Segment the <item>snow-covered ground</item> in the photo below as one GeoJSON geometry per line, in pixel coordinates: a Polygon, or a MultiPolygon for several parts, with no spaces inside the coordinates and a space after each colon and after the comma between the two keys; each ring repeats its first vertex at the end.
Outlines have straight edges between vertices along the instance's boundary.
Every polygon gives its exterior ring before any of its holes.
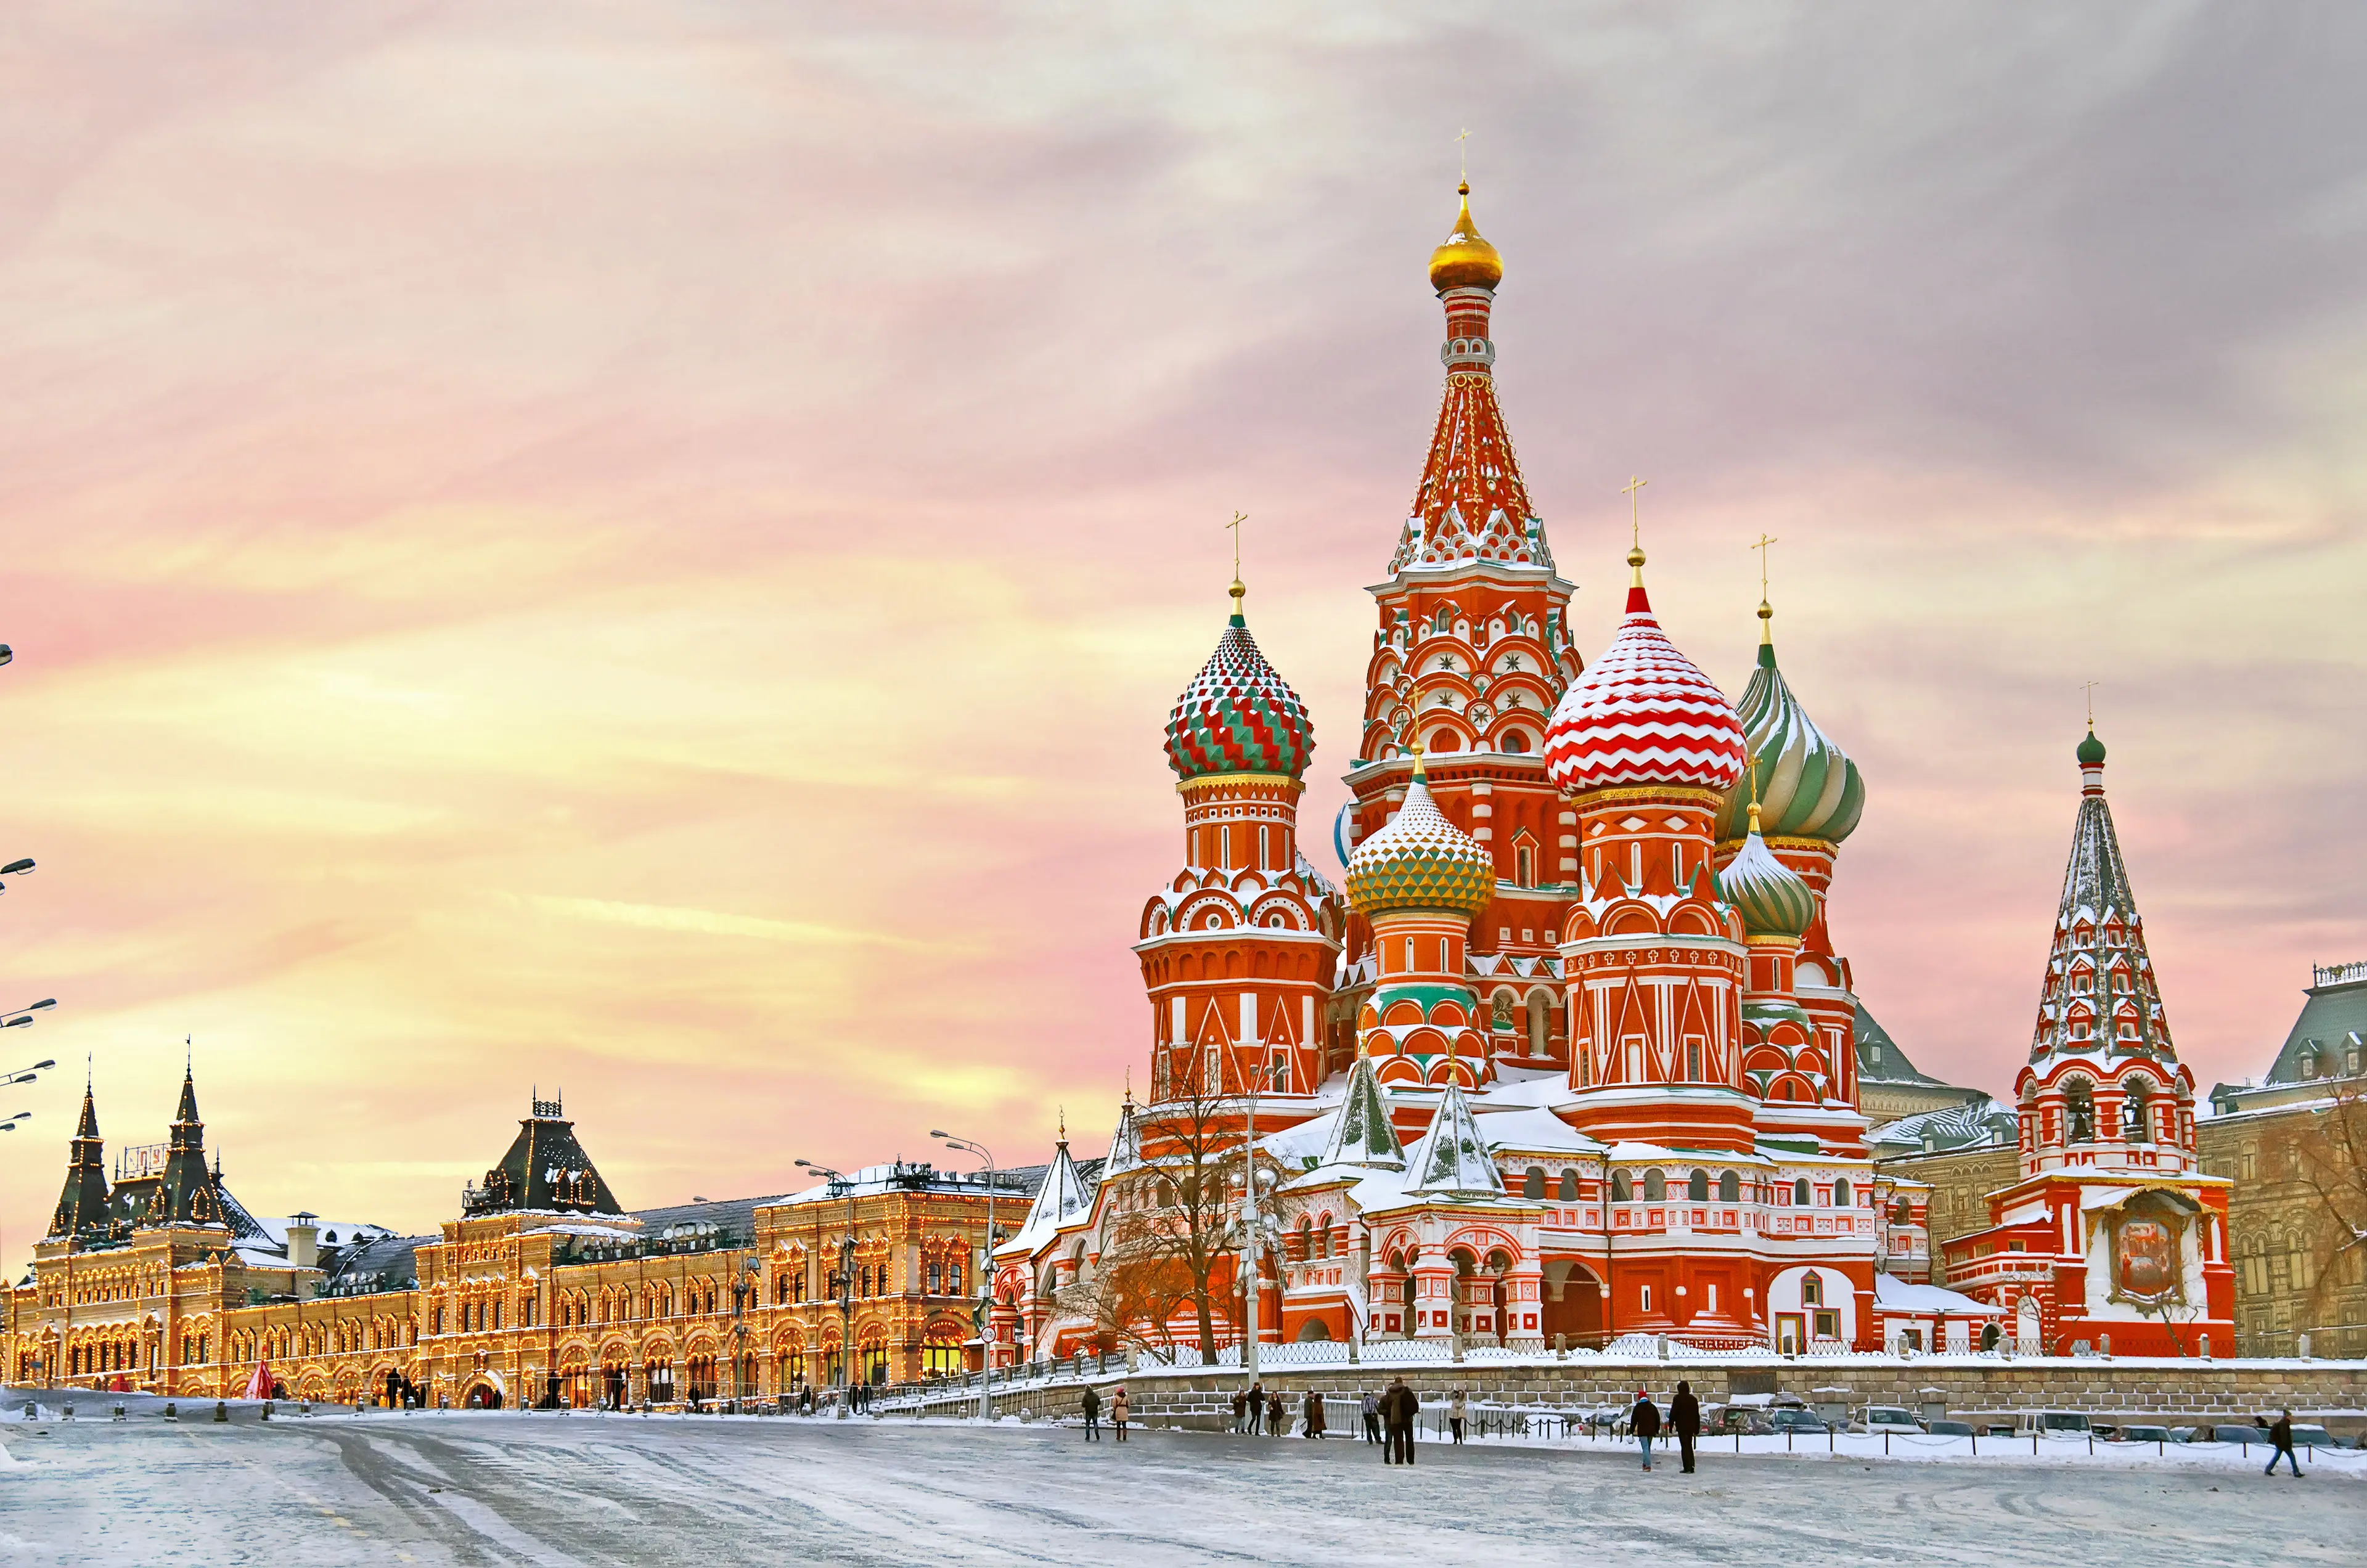
{"type": "Polygon", "coordinates": [[[1886,1463],[1875,1438],[1804,1444],[1788,1458],[1763,1440],[1706,1445],[1697,1475],[1682,1476],[1670,1456],[1644,1476],[1630,1445],[1574,1441],[1422,1446],[1414,1469],[1389,1468],[1363,1442],[1137,1432],[1128,1445],[1086,1444],[1075,1427],[456,1413],[289,1417],[270,1422],[54,1421],[0,1425],[0,1563],[990,1563],[1156,1565],[1216,1562],[1758,1564],[2359,1562],[2364,1460],[2323,1456],[2304,1480],[2269,1479],[2233,1449],[2136,1450],[1983,1443],[1979,1460],[1947,1458],[1896,1438],[1886,1463]]]}

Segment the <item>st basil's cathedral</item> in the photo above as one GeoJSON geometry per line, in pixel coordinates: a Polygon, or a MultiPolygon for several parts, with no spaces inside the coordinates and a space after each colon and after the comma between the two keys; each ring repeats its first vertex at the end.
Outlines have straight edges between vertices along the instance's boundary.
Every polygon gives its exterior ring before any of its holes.
{"type": "Polygon", "coordinates": [[[1965,1248],[1965,1292],[1938,1289],[1926,1243],[1926,1190],[1877,1169],[1860,1108],[1856,1021],[1862,1016],[1827,910],[1837,862],[1866,804],[1855,763],[1810,718],[1780,667],[1762,600],[1757,663],[1738,703],[1676,648],[1654,616],[1640,543],[1627,556],[1625,613],[1609,646],[1589,663],[1498,401],[1490,318],[1504,265],[1477,230],[1468,186],[1429,278],[1445,311],[1444,398],[1377,601],[1350,795],[1333,833],[1346,883],[1335,887],[1301,851],[1298,807],[1315,744],[1306,705],[1258,649],[1236,581],[1215,654],[1180,697],[1165,728],[1184,828],[1183,866],[1144,906],[1136,948],[1151,1007],[1150,1098],[1127,1101],[1106,1159],[1076,1161],[1063,1139],[1022,1231],[997,1249],[991,1353],[1003,1362],[1108,1343],[1113,1334],[1192,1342],[1174,1277],[1203,1233],[1242,1248],[1244,1166],[1258,1170],[1253,1303],[1228,1252],[1218,1341],[1425,1340],[1538,1349],[1663,1336],[1704,1349],[1981,1348],[2013,1335],[2051,1344],[2095,1320],[2128,1350],[2233,1342],[2222,1190],[2196,1173],[2191,1080],[2171,1055],[2107,816],[2094,747],[2041,1043],[2022,1095],[2024,1178],[1965,1248]],[[1170,1276],[1164,1291],[1119,1278],[1130,1266],[1170,1276]]]}

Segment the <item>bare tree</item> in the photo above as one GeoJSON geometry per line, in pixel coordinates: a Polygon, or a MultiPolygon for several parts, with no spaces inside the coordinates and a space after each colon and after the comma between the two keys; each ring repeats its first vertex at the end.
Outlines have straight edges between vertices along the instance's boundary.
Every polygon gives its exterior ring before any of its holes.
{"type": "Polygon", "coordinates": [[[2321,1322],[2337,1321],[2336,1302],[2367,1257],[2367,1096],[2354,1080],[2335,1086],[2330,1104],[2295,1118],[2270,1140],[2269,1156],[2311,1193],[2308,1255],[2315,1277],[2305,1284],[2314,1316],[2321,1322]]]}
{"type": "Polygon", "coordinates": [[[1248,1134],[1253,1100],[1204,1089],[1204,1074],[1194,1073],[1195,1085],[1153,1102],[1138,1113],[1143,1163],[1121,1176],[1104,1213],[1100,1264],[1072,1301],[1072,1311],[1091,1311],[1106,1333],[1146,1348],[1172,1348],[1175,1319],[1186,1317],[1195,1331],[1204,1363],[1215,1364],[1220,1319],[1229,1331],[1240,1331],[1233,1305],[1243,1240],[1240,1197],[1250,1171],[1256,1169],[1262,1189],[1272,1189],[1280,1168],[1271,1156],[1251,1149],[1248,1134]]]}

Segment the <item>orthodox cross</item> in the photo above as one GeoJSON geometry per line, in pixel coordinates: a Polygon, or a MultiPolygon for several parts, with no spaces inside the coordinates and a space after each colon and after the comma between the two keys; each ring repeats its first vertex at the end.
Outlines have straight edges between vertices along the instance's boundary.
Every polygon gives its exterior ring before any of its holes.
{"type": "Polygon", "coordinates": [[[1639,491],[1649,482],[1632,475],[1629,483],[1623,488],[1623,492],[1631,495],[1631,545],[1640,548],[1639,491]]]}
{"type": "Polygon", "coordinates": [[[1236,510],[1229,523],[1223,525],[1232,533],[1234,577],[1237,581],[1240,578],[1240,538],[1239,528],[1247,519],[1246,514],[1236,510]]]}
{"type": "Polygon", "coordinates": [[[2094,728],[2093,701],[2093,691],[2101,682],[2091,680],[2083,683],[2083,689],[2086,698],[2088,728],[2091,733],[2094,728]]]}
{"type": "Polygon", "coordinates": [[[1467,184],[1467,140],[1470,133],[1467,129],[1462,129],[1455,139],[1458,144],[1459,177],[1462,183],[1467,184]]]}
{"type": "Polygon", "coordinates": [[[1762,603],[1768,598],[1768,547],[1780,540],[1762,533],[1761,538],[1750,547],[1760,551],[1761,558],[1762,603]]]}

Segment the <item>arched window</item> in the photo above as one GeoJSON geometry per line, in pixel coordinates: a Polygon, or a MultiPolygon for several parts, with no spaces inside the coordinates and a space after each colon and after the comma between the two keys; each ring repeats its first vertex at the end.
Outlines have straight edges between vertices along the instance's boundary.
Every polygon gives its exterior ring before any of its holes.
{"type": "Polygon", "coordinates": [[[1614,1172],[1612,1187],[1614,1202],[1625,1202],[1632,1201],[1632,1187],[1629,1175],[1624,1169],[1614,1172]]]}
{"type": "Polygon", "coordinates": [[[1434,630],[1440,634],[1446,634],[1452,632],[1454,612],[1451,606],[1438,610],[1434,619],[1434,630]]]}
{"type": "Polygon", "coordinates": [[[1645,1183],[1645,1197],[1648,1201],[1660,1201],[1666,1199],[1666,1181],[1663,1173],[1657,1168],[1647,1172],[1645,1183]]]}
{"type": "Polygon", "coordinates": [[[1451,731],[1442,729],[1433,733],[1429,749],[1433,753],[1445,753],[1456,750],[1459,747],[1456,739],[1451,731]]]}
{"type": "Polygon", "coordinates": [[[1301,1215],[1298,1225],[1298,1256],[1303,1260],[1312,1258],[1314,1255],[1314,1240],[1313,1223],[1310,1216],[1301,1215]]]}
{"type": "Polygon", "coordinates": [[[1852,1200],[1852,1185],[1846,1178],[1836,1179],[1833,1192],[1834,1204],[1839,1207],[1851,1207],[1852,1200]]]}
{"type": "Polygon", "coordinates": [[[1558,1193],[1559,1201],[1575,1202],[1579,1197],[1578,1177],[1574,1170],[1565,1169],[1560,1176],[1558,1193]]]}
{"type": "Polygon", "coordinates": [[[1811,1202],[1810,1182],[1804,1177],[1795,1179],[1793,1189],[1793,1202],[1795,1206],[1808,1206],[1811,1202]]]}
{"type": "Polygon", "coordinates": [[[1803,1304],[1809,1306],[1818,1306],[1823,1304],[1823,1288],[1820,1275],[1816,1270],[1809,1270],[1803,1276],[1801,1288],[1803,1304]]]}
{"type": "MultiPolygon", "coordinates": [[[[1525,754],[1528,750],[1528,741],[1524,734],[1518,730],[1511,730],[1503,736],[1501,749],[1507,754],[1525,754]]],[[[1534,882],[1525,876],[1522,882],[1522,886],[1534,886],[1534,882]]]]}
{"type": "Polygon", "coordinates": [[[1331,1257],[1332,1217],[1327,1213],[1319,1217],[1316,1224],[1314,1237],[1316,1255],[1319,1258],[1331,1257]]]}
{"type": "Polygon", "coordinates": [[[2126,1141],[2138,1144],[2152,1142],[2152,1114],[2149,1091],[2146,1079],[2132,1079],[2127,1088],[2124,1119],[2124,1136],[2126,1141]]]}
{"type": "Polygon", "coordinates": [[[1720,1175],[1718,1188],[1719,1201],[1730,1203],[1739,1201],[1740,1186],[1738,1173],[1728,1170],[1720,1175]]]}
{"type": "Polygon", "coordinates": [[[2066,1142],[2073,1144],[2093,1142],[2095,1134],[2094,1106],[2089,1087],[2085,1079],[2074,1079],[2067,1087],[2065,1094],[2066,1142]]]}
{"type": "Polygon", "coordinates": [[[1697,1169],[1689,1178],[1687,1196],[1690,1201],[1706,1202],[1709,1196],[1709,1183],[1707,1172],[1697,1169]]]}
{"type": "Polygon", "coordinates": [[[1526,1199],[1542,1201],[1546,1195],[1546,1175],[1543,1168],[1533,1166],[1526,1170],[1522,1195],[1526,1199]]]}

